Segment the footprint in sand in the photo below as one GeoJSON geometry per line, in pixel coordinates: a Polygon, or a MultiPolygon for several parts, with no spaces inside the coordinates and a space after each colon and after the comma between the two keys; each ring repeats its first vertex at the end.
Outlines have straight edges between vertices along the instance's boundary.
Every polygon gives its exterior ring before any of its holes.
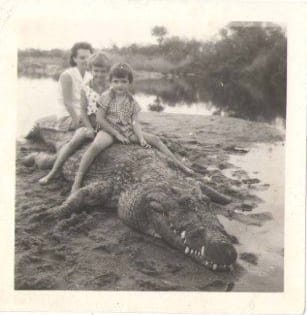
{"type": "Polygon", "coordinates": [[[103,244],[98,246],[94,248],[93,249],[93,250],[101,252],[106,252],[104,253],[110,254],[113,250],[112,251],[112,246],[103,244]]]}
{"type": "Polygon", "coordinates": [[[53,248],[53,249],[41,251],[40,254],[41,256],[45,258],[45,260],[56,262],[64,262],[66,260],[66,256],[61,251],[56,248],[53,248]]]}
{"type": "Polygon", "coordinates": [[[169,264],[165,267],[167,267],[167,271],[173,274],[175,274],[182,270],[183,268],[182,266],[178,265],[173,265],[169,264]]]}
{"type": "Polygon", "coordinates": [[[139,260],[135,261],[135,264],[137,268],[137,272],[138,271],[144,274],[151,276],[157,276],[161,273],[160,272],[156,270],[156,269],[150,262],[144,261],[137,261],[139,260]]]}
{"type": "Polygon", "coordinates": [[[99,275],[90,281],[93,286],[98,288],[102,288],[106,286],[107,286],[114,289],[114,288],[116,284],[120,279],[120,278],[116,273],[112,272],[106,272],[99,275]]]}

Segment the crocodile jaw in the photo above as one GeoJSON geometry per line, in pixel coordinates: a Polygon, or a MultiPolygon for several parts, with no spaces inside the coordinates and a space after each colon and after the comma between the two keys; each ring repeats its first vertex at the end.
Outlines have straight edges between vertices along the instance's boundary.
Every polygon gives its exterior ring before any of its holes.
{"type": "Polygon", "coordinates": [[[118,210],[119,217],[128,225],[133,228],[146,234],[156,237],[158,236],[172,247],[177,249],[183,254],[187,255],[199,263],[212,270],[226,271],[232,269],[232,264],[236,261],[237,255],[236,251],[233,246],[223,227],[218,220],[215,213],[210,208],[210,202],[202,195],[189,190],[184,187],[174,191],[169,185],[163,184],[150,183],[146,185],[132,187],[121,194],[118,210]]]}
{"type": "Polygon", "coordinates": [[[211,242],[205,239],[205,232],[200,231],[200,235],[202,235],[202,239],[201,246],[192,241],[189,237],[190,232],[187,229],[183,230],[175,226],[175,224],[168,221],[168,219],[165,215],[151,211],[150,220],[153,225],[151,229],[153,231],[152,235],[161,238],[171,246],[178,249],[182,253],[188,256],[192,259],[203,265],[207,268],[214,271],[229,271],[233,270],[233,265],[236,261],[237,255],[236,251],[231,243],[226,241],[224,242],[211,242]]]}

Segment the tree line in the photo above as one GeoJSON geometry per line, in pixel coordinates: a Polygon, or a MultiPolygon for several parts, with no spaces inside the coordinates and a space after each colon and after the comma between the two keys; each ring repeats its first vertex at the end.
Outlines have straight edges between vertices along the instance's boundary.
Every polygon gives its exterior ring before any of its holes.
{"type": "MultiPolygon", "coordinates": [[[[188,39],[168,35],[167,29],[163,26],[155,26],[151,31],[151,35],[156,38],[157,43],[144,45],[134,44],[123,47],[113,46],[105,50],[113,61],[122,60],[129,62],[136,70],[157,71],[175,77],[186,77],[192,82],[193,86],[202,85],[211,90],[212,95],[217,103],[231,103],[231,107],[237,106],[243,108],[246,103],[252,104],[256,111],[265,104],[274,109],[284,116],[286,107],[287,38],[284,30],[278,25],[271,23],[246,23],[232,22],[221,29],[215,38],[207,41],[188,39]]],[[[69,51],[58,49],[47,50],[29,49],[17,51],[20,65],[29,57],[39,63],[43,58],[46,62],[50,62],[54,59],[61,62],[62,67],[68,66],[69,51]]]]}

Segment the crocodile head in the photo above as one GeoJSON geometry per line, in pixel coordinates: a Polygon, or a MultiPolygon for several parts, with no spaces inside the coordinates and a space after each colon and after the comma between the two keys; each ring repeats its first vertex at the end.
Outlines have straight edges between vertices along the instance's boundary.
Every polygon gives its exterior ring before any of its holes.
{"type": "Polygon", "coordinates": [[[236,261],[237,255],[236,251],[229,237],[221,224],[218,220],[216,215],[210,208],[210,201],[201,191],[199,187],[194,183],[191,185],[187,182],[179,184],[177,181],[173,186],[164,183],[156,184],[148,184],[139,189],[128,191],[122,196],[119,206],[119,216],[130,226],[145,233],[162,239],[170,245],[199,263],[212,270],[223,271],[231,270],[234,262],[236,261]]]}

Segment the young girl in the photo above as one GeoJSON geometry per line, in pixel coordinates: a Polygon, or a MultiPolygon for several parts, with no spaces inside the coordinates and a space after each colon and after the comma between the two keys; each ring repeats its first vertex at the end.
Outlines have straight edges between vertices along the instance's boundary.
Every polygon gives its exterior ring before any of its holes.
{"type": "Polygon", "coordinates": [[[109,75],[110,85],[110,89],[103,93],[98,101],[99,107],[97,114],[97,123],[101,129],[97,134],[94,140],[82,158],[72,188],[72,193],[76,191],[80,188],[85,173],[90,165],[98,154],[114,142],[118,141],[124,144],[137,143],[146,148],[153,146],[160,150],[173,160],[176,165],[189,174],[195,173],[180,161],[173,154],[161,141],[157,136],[148,133],[142,132],[138,119],[138,115],[140,111],[140,107],[129,92],[129,88],[133,81],[133,73],[131,68],[128,64],[122,63],[117,63],[111,69],[109,75]]]}
{"type": "Polygon", "coordinates": [[[97,101],[102,93],[105,89],[106,76],[108,72],[110,65],[108,58],[100,52],[99,52],[90,57],[89,64],[93,78],[90,80],[88,84],[81,87],[81,118],[83,127],[78,128],[70,141],[62,147],[57,156],[57,158],[50,172],[45,176],[39,180],[39,183],[43,185],[48,183],[56,174],[60,168],[72,153],[76,151],[84,142],[95,138],[96,133],[98,129],[96,121],[97,101]]]}

